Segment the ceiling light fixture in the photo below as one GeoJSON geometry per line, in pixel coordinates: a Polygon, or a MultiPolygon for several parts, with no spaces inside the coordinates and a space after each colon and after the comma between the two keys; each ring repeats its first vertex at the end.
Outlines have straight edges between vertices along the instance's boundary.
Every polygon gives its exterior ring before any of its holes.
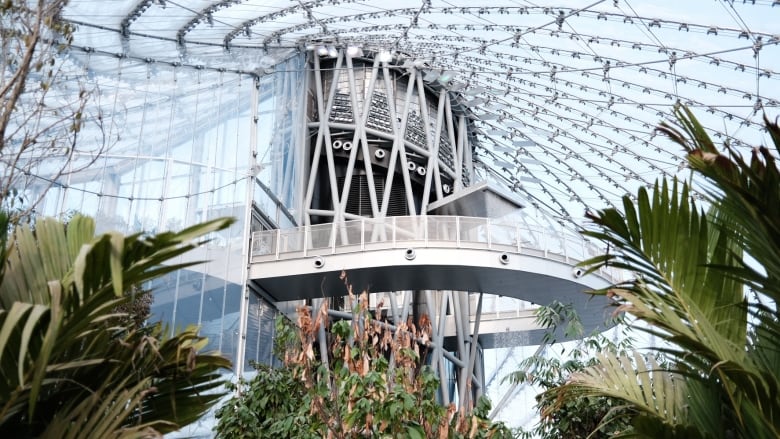
{"type": "Polygon", "coordinates": [[[393,57],[392,53],[386,50],[381,50],[377,56],[377,58],[380,62],[384,62],[386,63],[392,61],[393,57]]]}
{"type": "Polygon", "coordinates": [[[346,53],[348,57],[352,58],[357,57],[361,57],[363,56],[363,52],[361,47],[353,45],[349,45],[347,48],[346,53]]]}

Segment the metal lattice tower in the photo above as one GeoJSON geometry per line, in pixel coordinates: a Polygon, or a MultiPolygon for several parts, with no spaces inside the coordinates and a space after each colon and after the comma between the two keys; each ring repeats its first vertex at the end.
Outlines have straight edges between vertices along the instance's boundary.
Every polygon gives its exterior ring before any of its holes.
{"type": "MultiPolygon", "coordinates": [[[[277,300],[308,300],[313,309],[320,309],[322,296],[339,298],[347,293],[341,282],[343,269],[353,287],[370,291],[377,314],[385,313],[391,328],[409,320],[431,322],[430,357],[424,359],[440,374],[442,403],[456,402],[468,408],[484,390],[485,381],[481,354],[484,346],[496,346],[496,328],[481,324],[484,294],[503,294],[547,304],[553,298],[582,302],[584,289],[607,280],[593,275],[581,280],[571,265],[584,256],[585,247],[575,258],[564,240],[559,265],[564,274],[556,278],[548,267],[535,269],[519,260],[531,254],[525,228],[499,216],[522,208],[519,201],[489,185],[473,181],[474,113],[464,104],[465,96],[442,86],[442,75],[423,75],[419,66],[391,64],[376,54],[354,54],[345,48],[308,52],[309,75],[306,121],[301,129],[307,131],[304,157],[310,157],[305,184],[304,227],[255,234],[250,277],[277,300]],[[517,281],[531,283],[528,289],[518,288],[517,281]]],[[[534,330],[531,308],[522,314],[490,322],[504,324],[504,333],[534,330]]],[[[331,317],[350,318],[349,309],[338,309],[339,299],[331,301],[331,317]]],[[[548,259],[549,249],[534,248],[535,258],[548,259]]],[[[598,321],[602,311],[591,305],[592,321],[598,321]]]]}

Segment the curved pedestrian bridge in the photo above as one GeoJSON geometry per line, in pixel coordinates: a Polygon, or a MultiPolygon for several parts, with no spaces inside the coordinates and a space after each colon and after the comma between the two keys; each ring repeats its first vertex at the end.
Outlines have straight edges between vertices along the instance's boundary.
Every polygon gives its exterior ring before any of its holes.
{"type": "Polygon", "coordinates": [[[369,218],[280,230],[261,231],[253,234],[250,277],[276,300],[282,301],[346,295],[346,288],[340,274],[345,271],[355,291],[451,290],[488,293],[512,297],[543,305],[554,300],[574,303],[584,320],[593,320],[595,326],[604,321],[606,301],[583,293],[590,289],[606,287],[618,280],[615,273],[604,270],[584,276],[575,265],[582,260],[603,252],[576,234],[567,234],[517,223],[512,224],[484,218],[452,216],[415,216],[378,219],[369,218]]]}

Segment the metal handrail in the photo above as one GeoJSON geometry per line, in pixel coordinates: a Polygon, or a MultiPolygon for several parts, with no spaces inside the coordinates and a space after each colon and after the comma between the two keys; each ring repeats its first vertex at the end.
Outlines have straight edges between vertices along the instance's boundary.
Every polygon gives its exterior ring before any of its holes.
{"type": "MultiPolygon", "coordinates": [[[[456,216],[393,216],[380,219],[364,218],[336,223],[329,223],[279,230],[258,231],[253,233],[251,250],[252,262],[294,259],[308,256],[358,252],[387,248],[410,247],[424,248],[429,247],[476,248],[519,254],[533,254],[548,259],[553,259],[573,265],[591,257],[604,254],[605,250],[594,245],[579,235],[550,230],[519,223],[510,223],[487,218],[456,216]]],[[[610,279],[616,279],[617,272],[601,272],[610,279]]]]}

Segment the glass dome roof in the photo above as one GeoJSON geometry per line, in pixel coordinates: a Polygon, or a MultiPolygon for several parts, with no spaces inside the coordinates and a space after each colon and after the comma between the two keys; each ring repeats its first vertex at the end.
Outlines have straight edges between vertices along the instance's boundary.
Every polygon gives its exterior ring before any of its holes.
{"type": "MultiPolygon", "coordinates": [[[[174,0],[71,0],[64,16],[77,25],[71,57],[88,65],[91,74],[117,77],[115,58],[132,58],[174,65],[190,65],[214,71],[239,71],[272,76],[291,55],[305,50],[338,48],[379,53],[393,63],[413,65],[426,70],[426,79],[462,93],[462,103],[473,111],[481,144],[477,152],[482,176],[500,182],[526,200],[527,206],[567,226],[580,224],[584,211],[617,204],[621,196],[662,176],[687,175],[680,149],[654,133],[654,126],[670,116],[676,102],[689,106],[716,138],[745,149],[768,142],[761,119],[765,113],[772,119],[780,113],[780,0],[727,1],[697,0],[676,1],[600,0],[538,1],[501,0],[479,3],[462,0],[383,1],[371,0],[174,0]]],[[[114,85],[149,77],[146,68],[125,69],[114,85]]]]}

